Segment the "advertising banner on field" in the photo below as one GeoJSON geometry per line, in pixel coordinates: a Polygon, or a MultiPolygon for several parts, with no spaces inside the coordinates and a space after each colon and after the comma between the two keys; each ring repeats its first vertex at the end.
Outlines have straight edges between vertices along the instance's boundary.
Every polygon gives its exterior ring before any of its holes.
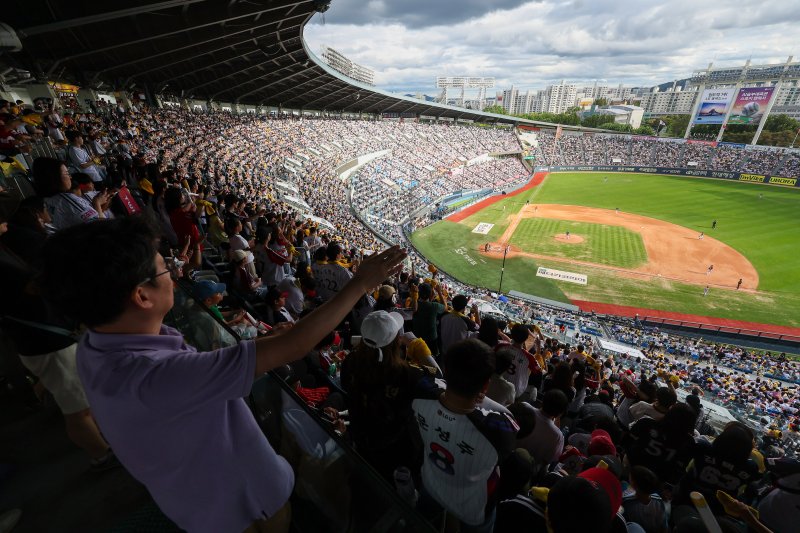
{"type": "Polygon", "coordinates": [[[538,267],[536,276],[543,277],[560,281],[565,281],[578,284],[586,285],[588,280],[586,275],[541,267],[538,267]]]}
{"type": "Polygon", "coordinates": [[[494,224],[490,223],[480,222],[472,231],[472,233],[487,235],[492,228],[493,228],[494,224]]]}
{"type": "Polygon", "coordinates": [[[772,96],[774,91],[774,87],[760,87],[756,88],[744,88],[740,89],[734,102],[731,114],[728,120],[728,124],[758,124],[761,120],[772,96]]]}
{"type": "Polygon", "coordinates": [[[701,101],[696,114],[692,122],[696,124],[722,124],[735,89],[705,89],[702,95],[701,101]]]}

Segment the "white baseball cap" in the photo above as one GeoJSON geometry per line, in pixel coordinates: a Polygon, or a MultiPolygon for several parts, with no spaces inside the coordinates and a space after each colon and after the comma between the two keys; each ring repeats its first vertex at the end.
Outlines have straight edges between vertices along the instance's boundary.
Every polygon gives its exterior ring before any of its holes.
{"type": "Polygon", "coordinates": [[[383,360],[382,348],[389,345],[398,335],[403,328],[404,320],[401,314],[382,311],[375,311],[366,316],[363,321],[361,326],[362,342],[367,346],[378,349],[379,355],[379,363],[383,360]]]}

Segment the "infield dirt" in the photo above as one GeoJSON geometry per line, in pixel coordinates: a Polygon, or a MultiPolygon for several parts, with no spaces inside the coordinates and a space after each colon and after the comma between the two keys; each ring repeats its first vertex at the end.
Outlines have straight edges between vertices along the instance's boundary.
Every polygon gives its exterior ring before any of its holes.
{"type": "Polygon", "coordinates": [[[706,234],[701,239],[698,232],[678,225],[649,217],[611,210],[578,206],[543,204],[524,206],[517,214],[508,216],[509,224],[500,239],[492,244],[493,250],[486,252],[481,249],[480,254],[495,258],[502,257],[502,249],[510,240],[520,221],[526,218],[542,218],[620,226],[640,234],[642,238],[648,258],[647,262],[639,267],[631,269],[618,268],[596,263],[530,253],[513,245],[509,249],[508,256],[539,258],[606,269],[627,277],[652,277],[669,279],[701,285],[734,288],[741,277],[743,281],[741,290],[751,291],[757,289],[759,281],[758,273],[752,264],[738,251],[706,234]],[[713,271],[708,271],[709,265],[713,265],[713,271]]]}

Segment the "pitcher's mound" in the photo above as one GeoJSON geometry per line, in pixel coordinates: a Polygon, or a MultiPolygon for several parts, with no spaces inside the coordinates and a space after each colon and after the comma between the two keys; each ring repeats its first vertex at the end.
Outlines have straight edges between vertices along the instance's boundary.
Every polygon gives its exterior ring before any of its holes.
{"type": "Polygon", "coordinates": [[[579,235],[571,234],[567,238],[566,234],[558,234],[554,236],[554,240],[564,243],[571,244],[575,244],[582,243],[585,239],[579,235]]]}

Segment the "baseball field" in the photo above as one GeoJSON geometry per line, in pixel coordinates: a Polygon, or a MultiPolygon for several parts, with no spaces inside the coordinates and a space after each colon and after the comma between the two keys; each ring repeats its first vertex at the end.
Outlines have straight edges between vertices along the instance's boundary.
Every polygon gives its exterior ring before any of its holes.
{"type": "Polygon", "coordinates": [[[506,255],[502,291],[513,290],[589,308],[593,302],[800,328],[800,190],[719,180],[623,173],[564,173],[538,174],[533,186],[519,193],[474,206],[412,234],[412,243],[433,263],[463,282],[498,290],[504,251],[506,255]],[[537,276],[538,267],[570,273],[585,277],[585,284],[537,276]]]}

